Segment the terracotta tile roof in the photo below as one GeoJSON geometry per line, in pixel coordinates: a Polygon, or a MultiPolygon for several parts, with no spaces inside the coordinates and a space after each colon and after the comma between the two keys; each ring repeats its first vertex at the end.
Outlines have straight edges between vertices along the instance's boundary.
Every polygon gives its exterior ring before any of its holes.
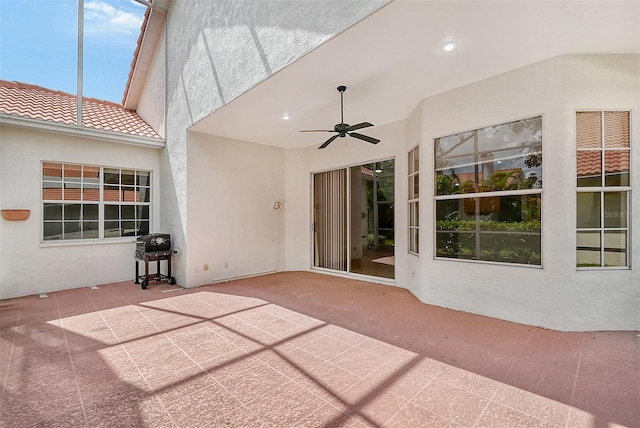
{"type": "MultiPolygon", "coordinates": [[[[578,177],[595,176],[600,175],[602,170],[601,151],[577,151],[577,173],[578,177]]],[[[629,172],[630,168],[630,151],[620,150],[605,151],[605,174],[610,174],[624,172],[629,172]]]]}
{"type": "Polygon", "coordinates": [[[623,149],[630,148],[630,115],[628,111],[605,111],[603,116],[598,110],[594,112],[578,112],[576,118],[577,146],[579,150],[577,154],[577,177],[598,176],[602,171],[602,155],[603,121],[604,123],[604,147],[623,150],[605,150],[605,174],[612,174],[630,171],[630,152],[623,149]]]}
{"type": "MultiPolygon", "coordinates": [[[[0,114],[4,114],[59,123],[74,126],[76,122],[76,96],[71,94],[24,83],[0,80],[0,114]]],[[[83,126],[95,129],[142,137],[157,139],[162,138],[134,111],[127,110],[115,103],[84,97],[83,102],[83,126]]]]}
{"type": "Polygon", "coordinates": [[[612,112],[608,111],[604,113],[604,123],[605,147],[610,148],[630,147],[630,111],[614,111],[612,112]]]}
{"type": "MultiPolygon", "coordinates": [[[[82,200],[87,201],[100,201],[99,189],[93,189],[65,188],[63,193],[63,188],[43,188],[43,200],[68,201],[78,201],[82,200]]],[[[122,201],[127,202],[141,202],[142,199],[139,191],[133,190],[117,190],[105,189],[103,192],[103,200],[107,202],[118,202],[122,201]]]]}
{"type": "Polygon", "coordinates": [[[578,177],[598,175],[601,173],[602,166],[601,165],[601,151],[579,151],[577,154],[577,173],[578,177]]]}
{"type": "Polygon", "coordinates": [[[577,136],[576,134],[577,145],[579,149],[598,148],[602,147],[602,121],[600,112],[578,112],[576,116],[576,128],[577,136]]]}

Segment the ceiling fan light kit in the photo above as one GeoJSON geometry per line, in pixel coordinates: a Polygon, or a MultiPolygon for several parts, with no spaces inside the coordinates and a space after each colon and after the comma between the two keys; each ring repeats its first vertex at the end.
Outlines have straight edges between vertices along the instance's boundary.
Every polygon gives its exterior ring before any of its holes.
{"type": "Polygon", "coordinates": [[[380,142],[380,140],[369,136],[354,132],[353,131],[373,126],[375,126],[368,122],[364,122],[354,125],[350,125],[344,122],[344,110],[343,95],[347,88],[348,87],[342,85],[337,87],[337,89],[340,94],[341,100],[341,122],[335,125],[334,126],[333,130],[304,130],[299,132],[336,132],[336,135],[332,136],[319,147],[320,150],[325,148],[338,137],[344,138],[348,135],[354,138],[368,142],[372,144],[376,144],[380,142]]]}

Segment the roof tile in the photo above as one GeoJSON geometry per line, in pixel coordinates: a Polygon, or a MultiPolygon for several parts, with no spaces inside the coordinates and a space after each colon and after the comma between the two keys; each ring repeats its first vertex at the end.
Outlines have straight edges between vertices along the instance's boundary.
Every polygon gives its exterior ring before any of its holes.
{"type": "MultiPolygon", "coordinates": [[[[16,116],[71,125],[76,125],[76,96],[68,93],[53,90],[30,84],[0,80],[0,113],[16,116]]],[[[134,111],[128,110],[115,103],[84,97],[83,100],[82,123],[84,127],[115,132],[123,134],[158,139],[162,138],[134,111]]]]}
{"type": "MultiPolygon", "coordinates": [[[[596,151],[577,151],[577,173],[578,177],[582,177],[600,175],[602,170],[602,151],[594,150],[596,151]]],[[[605,153],[605,174],[628,173],[630,169],[630,153],[626,150],[607,150],[605,153]]]]}

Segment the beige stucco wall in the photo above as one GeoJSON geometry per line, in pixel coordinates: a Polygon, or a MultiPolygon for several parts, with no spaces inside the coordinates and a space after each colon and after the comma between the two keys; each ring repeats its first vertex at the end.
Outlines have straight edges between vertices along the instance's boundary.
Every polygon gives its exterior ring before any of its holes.
{"type": "MultiPolygon", "coordinates": [[[[199,213],[190,213],[191,195],[200,193],[200,188],[190,189],[190,184],[199,182],[199,175],[202,171],[190,149],[192,135],[186,130],[194,123],[228,103],[238,96],[374,11],[389,0],[309,1],[238,1],[173,1],[169,10],[167,21],[167,129],[167,149],[160,155],[163,177],[161,192],[162,207],[161,220],[164,230],[172,234],[178,254],[175,259],[177,280],[182,286],[189,287],[205,284],[208,277],[202,275],[200,254],[210,254],[214,246],[229,244],[188,238],[211,230],[212,225],[223,227],[224,219],[203,218],[199,213]]],[[[261,230],[273,230],[272,219],[255,209],[245,221],[261,230]]],[[[233,272],[239,276],[254,273],[254,265],[260,266],[263,262],[257,254],[246,256],[245,267],[233,272]]],[[[223,187],[206,187],[207,191],[214,193],[223,187]]],[[[220,175],[228,176],[223,170],[220,175]]]]}
{"type": "Polygon", "coordinates": [[[555,57],[424,99],[406,120],[373,128],[367,133],[382,140],[376,147],[350,138],[337,140],[328,148],[282,149],[191,132],[190,126],[380,6],[385,1],[323,2],[288,2],[230,1],[226,2],[172,2],[167,25],[167,64],[160,60],[165,48],[159,48],[140,106],[160,128],[159,89],[167,86],[167,149],[159,150],[1,125],[0,200],[2,208],[31,208],[33,216],[26,222],[0,222],[0,298],[131,279],[133,274],[133,242],[49,245],[40,243],[40,161],[46,160],[153,170],[153,231],[171,232],[177,254],[174,263],[178,284],[187,287],[279,270],[311,270],[311,173],[391,158],[396,159],[396,283],[427,303],[559,330],[640,330],[640,211],[640,192],[631,192],[631,270],[577,271],[575,267],[575,111],[580,110],[630,109],[632,113],[632,187],[640,186],[640,126],[640,55],[572,55],[555,57]],[[543,116],[543,264],[541,268],[434,259],[433,163],[433,139],[438,137],[537,115],[543,116]],[[419,143],[421,151],[420,257],[407,254],[407,152],[419,143]],[[283,202],[283,210],[273,210],[275,201],[283,202]]]}
{"type": "Polygon", "coordinates": [[[152,231],[159,226],[159,150],[114,142],[15,127],[0,124],[0,208],[22,208],[31,210],[30,218],[25,221],[7,221],[0,218],[0,298],[6,298],[115,282],[133,279],[135,238],[117,238],[90,242],[42,242],[41,161],[50,161],[147,170],[152,171],[152,231]]]}
{"type": "MultiPolygon", "coordinates": [[[[640,186],[640,158],[637,154],[640,138],[640,55],[572,55],[556,57],[424,99],[408,119],[399,123],[373,128],[368,133],[383,140],[375,147],[352,139],[340,140],[321,151],[312,148],[286,151],[285,197],[287,201],[285,265],[287,269],[309,269],[311,264],[311,173],[391,156],[396,157],[396,285],[407,288],[426,303],[559,330],[640,330],[640,213],[635,210],[631,219],[631,269],[599,271],[576,271],[576,219],[575,112],[584,109],[630,109],[632,117],[632,186],[640,186]],[[434,138],[538,115],[543,115],[543,200],[542,234],[543,268],[438,259],[434,259],[434,138]],[[420,258],[407,253],[407,218],[406,153],[418,143],[421,151],[420,198],[420,258]]],[[[640,191],[631,193],[631,207],[640,207],[640,191]]]]}
{"type": "MultiPolygon", "coordinates": [[[[427,173],[421,176],[421,188],[427,191],[421,223],[427,226],[422,230],[421,281],[410,283],[409,287],[421,300],[443,306],[560,330],[626,330],[640,329],[640,273],[637,268],[640,264],[640,218],[636,212],[631,219],[630,270],[576,271],[576,173],[575,112],[581,110],[631,109],[632,113],[632,186],[640,185],[640,166],[637,148],[640,138],[638,124],[640,120],[640,55],[570,55],[556,57],[426,99],[422,102],[423,160],[427,173]],[[433,232],[434,216],[432,206],[433,172],[433,138],[536,115],[543,115],[543,154],[542,239],[543,265],[542,269],[441,260],[434,260],[433,232]]],[[[632,192],[631,206],[638,207],[640,203],[638,192],[632,192]]]]}
{"type": "MultiPolygon", "coordinates": [[[[424,99],[406,120],[373,128],[367,133],[382,140],[376,147],[354,139],[339,139],[323,151],[313,147],[285,150],[195,133],[188,133],[187,151],[189,172],[187,183],[188,221],[198,232],[188,234],[190,267],[188,274],[193,285],[270,271],[272,266],[280,270],[311,270],[311,173],[389,158],[396,158],[396,286],[405,287],[426,303],[559,330],[627,330],[640,328],[640,280],[637,269],[613,271],[575,271],[575,111],[585,109],[632,109],[633,142],[638,141],[639,73],[638,56],[560,56],[424,99]],[[543,207],[543,268],[434,259],[433,176],[433,138],[537,115],[543,115],[544,176],[543,207]],[[418,143],[421,148],[421,249],[419,258],[407,252],[407,216],[406,155],[418,143]],[[277,226],[272,205],[277,199],[284,203],[277,226]],[[209,264],[211,271],[203,272],[203,264],[209,264]],[[254,170],[257,176],[251,178],[247,172],[254,170]]],[[[636,213],[632,220],[631,267],[639,264],[640,225],[636,213]]],[[[640,183],[638,157],[634,155],[633,184],[640,183]]],[[[637,192],[632,194],[633,206],[640,206],[637,192]]]]}
{"type": "Polygon", "coordinates": [[[191,281],[200,284],[207,284],[245,276],[262,274],[280,270],[284,262],[284,217],[286,213],[286,203],[284,199],[284,149],[196,133],[190,133],[188,145],[189,166],[188,187],[188,215],[189,223],[197,226],[189,229],[188,239],[189,249],[189,262],[194,268],[187,274],[191,281]],[[275,210],[273,204],[278,201],[285,204],[284,209],[275,210]]]}

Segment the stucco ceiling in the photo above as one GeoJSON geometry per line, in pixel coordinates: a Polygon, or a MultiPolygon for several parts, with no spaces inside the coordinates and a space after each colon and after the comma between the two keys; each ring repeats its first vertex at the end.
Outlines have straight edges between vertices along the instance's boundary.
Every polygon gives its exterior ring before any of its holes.
{"type": "MultiPolygon", "coordinates": [[[[439,2],[396,0],[264,81],[191,127],[195,131],[241,140],[287,148],[301,148],[320,144],[332,134],[298,133],[304,129],[330,129],[340,121],[340,101],[336,86],[345,84],[348,88],[345,95],[345,122],[353,124],[365,121],[381,125],[405,119],[423,98],[561,54],[579,54],[640,53],[640,1],[544,1],[536,2],[514,1],[443,1],[439,2]],[[460,47],[451,53],[442,53],[438,47],[447,40],[455,40],[460,47]],[[287,122],[281,118],[285,113],[291,117],[287,122]]],[[[376,127],[361,132],[376,137],[376,127]]]]}

